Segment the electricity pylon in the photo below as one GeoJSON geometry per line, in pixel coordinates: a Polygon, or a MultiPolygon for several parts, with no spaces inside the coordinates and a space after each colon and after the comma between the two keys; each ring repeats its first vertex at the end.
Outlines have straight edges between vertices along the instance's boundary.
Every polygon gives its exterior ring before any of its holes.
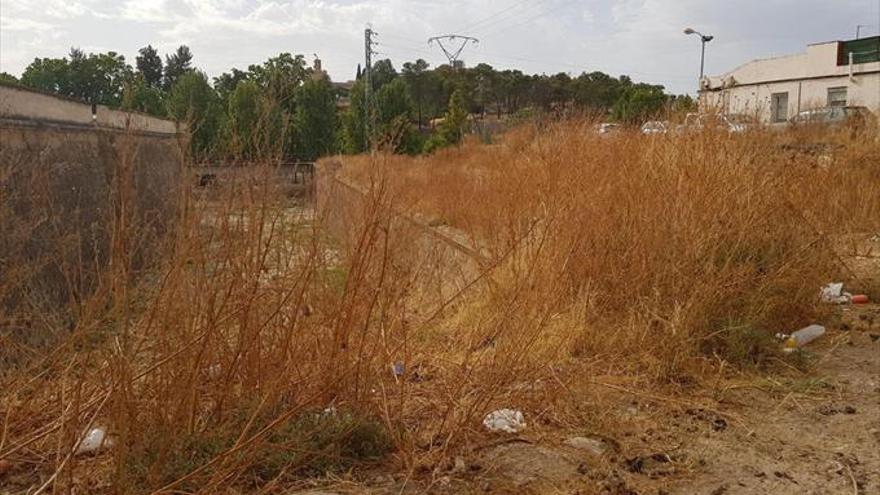
{"type": "Polygon", "coordinates": [[[451,67],[456,68],[456,63],[463,50],[469,43],[474,44],[478,44],[479,40],[473,37],[454,34],[448,34],[446,35],[435,36],[428,39],[428,44],[431,45],[436,42],[448,60],[451,67]],[[444,41],[449,47],[444,45],[444,41]]]}

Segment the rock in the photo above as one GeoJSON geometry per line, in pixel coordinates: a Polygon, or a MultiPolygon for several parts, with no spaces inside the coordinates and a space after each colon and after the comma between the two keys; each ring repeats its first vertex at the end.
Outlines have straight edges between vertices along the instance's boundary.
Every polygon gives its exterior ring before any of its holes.
{"type": "Polygon", "coordinates": [[[588,452],[596,456],[601,456],[610,450],[610,447],[606,441],[592,437],[573,437],[568,439],[564,443],[566,445],[576,449],[588,452]]]}
{"type": "Polygon", "coordinates": [[[578,470],[579,463],[575,462],[563,453],[550,448],[523,443],[501,444],[485,453],[485,463],[488,469],[509,480],[515,485],[521,487],[537,481],[543,481],[556,484],[582,477],[578,470]]]}

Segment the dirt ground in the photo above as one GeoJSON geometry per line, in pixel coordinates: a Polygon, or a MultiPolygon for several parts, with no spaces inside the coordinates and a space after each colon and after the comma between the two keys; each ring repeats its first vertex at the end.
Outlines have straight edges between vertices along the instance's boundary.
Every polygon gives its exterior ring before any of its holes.
{"type": "MultiPolygon", "coordinates": [[[[506,435],[435,472],[430,482],[409,482],[393,477],[378,477],[369,489],[362,485],[325,491],[293,493],[330,495],[341,493],[416,494],[565,494],[660,495],[815,494],[868,495],[880,493],[880,304],[837,306],[825,323],[829,332],[802,352],[805,367],[797,368],[781,361],[774,371],[720,382],[713,398],[691,402],[624,388],[609,390],[604,399],[615,405],[613,437],[575,432],[525,432],[520,436],[506,435]]],[[[873,240],[874,252],[853,261],[861,283],[880,288],[880,240],[873,240]]]]}

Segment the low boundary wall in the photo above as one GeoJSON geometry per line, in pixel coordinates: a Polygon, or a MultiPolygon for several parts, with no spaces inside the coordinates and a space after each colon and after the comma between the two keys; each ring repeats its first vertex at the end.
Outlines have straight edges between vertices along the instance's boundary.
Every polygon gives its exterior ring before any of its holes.
{"type": "Polygon", "coordinates": [[[93,115],[91,105],[0,84],[0,306],[0,366],[9,356],[4,353],[20,344],[31,348],[51,343],[59,328],[69,328],[74,324],[77,305],[99,286],[98,274],[110,263],[112,245],[124,245],[126,272],[135,278],[140,269],[149,265],[176,217],[183,162],[183,135],[175,122],[97,106],[93,115]],[[45,322],[32,321],[35,313],[45,317],[45,322]]]}
{"type": "MultiPolygon", "coordinates": [[[[391,238],[398,243],[397,255],[414,256],[416,261],[423,269],[427,288],[442,301],[475,282],[491,265],[489,258],[470,245],[465,235],[450,228],[439,229],[431,226],[417,214],[392,209],[391,238]]],[[[315,186],[315,197],[317,212],[330,235],[345,245],[350,247],[368,219],[368,210],[371,192],[347,179],[340,173],[343,167],[342,158],[321,159],[316,165],[315,186]]]]}

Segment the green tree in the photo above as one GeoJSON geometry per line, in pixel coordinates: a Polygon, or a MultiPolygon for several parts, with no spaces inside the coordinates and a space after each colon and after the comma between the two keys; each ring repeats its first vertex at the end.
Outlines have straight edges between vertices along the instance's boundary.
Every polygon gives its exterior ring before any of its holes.
{"type": "Polygon", "coordinates": [[[444,120],[435,134],[425,143],[424,150],[426,153],[430,153],[440,148],[459,143],[467,130],[468,122],[468,116],[467,105],[463,90],[460,89],[453,92],[450,98],[448,109],[444,117],[444,120]]]}
{"type": "Polygon", "coordinates": [[[289,53],[282,53],[277,56],[269,59],[261,65],[251,65],[248,69],[248,77],[258,83],[266,92],[267,97],[273,100],[284,109],[292,112],[296,89],[306,78],[308,73],[303,55],[294,56],[289,53]]]}
{"type": "Polygon", "coordinates": [[[188,125],[191,136],[191,150],[197,159],[202,159],[215,150],[220,122],[220,112],[217,95],[208,83],[206,75],[199,71],[191,71],[182,75],[171,89],[168,99],[168,110],[169,116],[188,125]]]}
{"type": "Polygon", "coordinates": [[[20,81],[14,76],[6,72],[0,72],[0,84],[11,85],[19,85],[20,81]]]}
{"type": "Polygon", "coordinates": [[[399,152],[403,152],[411,140],[411,133],[415,132],[411,123],[413,110],[413,105],[406,82],[401,78],[397,78],[381,87],[376,94],[376,105],[377,135],[378,142],[399,152]]]}
{"type": "Polygon", "coordinates": [[[628,124],[638,124],[654,116],[662,110],[666,102],[667,97],[664,93],[662,86],[658,86],[643,84],[638,84],[626,88],[623,93],[614,105],[612,114],[615,120],[628,124]]]}
{"type": "Polygon", "coordinates": [[[353,86],[350,91],[350,105],[346,112],[342,115],[340,143],[340,147],[345,153],[354,154],[364,152],[367,148],[366,139],[365,118],[364,79],[359,79],[353,86]]]}
{"type": "Polygon", "coordinates": [[[147,83],[142,74],[139,73],[126,82],[122,104],[123,109],[145,113],[160,117],[166,117],[166,112],[164,94],[161,90],[147,83]]]}
{"type": "Polygon", "coordinates": [[[390,59],[383,59],[375,62],[372,67],[371,78],[374,91],[378,91],[385,85],[390,83],[397,78],[398,74],[390,59]]]}
{"type": "Polygon", "coordinates": [[[68,96],[70,91],[69,64],[66,58],[37,58],[25,68],[21,78],[21,83],[25,86],[36,89],[68,96]]]}
{"type": "Polygon", "coordinates": [[[172,55],[166,55],[164,78],[164,86],[166,90],[170,90],[183,75],[193,69],[192,64],[193,54],[187,45],[180,45],[172,55]]]}
{"type": "Polygon", "coordinates": [[[136,65],[137,71],[142,77],[144,81],[149,87],[156,88],[160,88],[162,84],[163,74],[163,65],[162,60],[157,51],[150,45],[140,49],[136,58],[136,65]]]}
{"type": "Polygon", "coordinates": [[[423,124],[423,110],[425,94],[428,90],[428,75],[427,70],[430,66],[424,59],[419,59],[414,62],[408,62],[403,65],[402,70],[402,75],[409,89],[411,97],[414,102],[416,107],[418,127],[421,131],[423,124]]]}
{"type": "Polygon", "coordinates": [[[308,80],[297,89],[294,120],[295,138],[295,150],[298,158],[306,160],[313,160],[334,152],[336,141],[336,99],[334,89],[328,78],[317,76],[308,80]]]}
{"type": "Polygon", "coordinates": [[[260,130],[261,118],[264,108],[260,87],[254,81],[242,80],[237,85],[235,89],[229,97],[227,109],[228,115],[227,121],[229,134],[227,144],[231,153],[235,156],[241,158],[251,158],[257,155],[261,143],[258,137],[260,130]]]}
{"type": "Polygon", "coordinates": [[[228,102],[229,98],[241,81],[248,80],[249,74],[236,68],[232,68],[230,72],[225,72],[214,78],[214,88],[222,100],[228,102]]]}

